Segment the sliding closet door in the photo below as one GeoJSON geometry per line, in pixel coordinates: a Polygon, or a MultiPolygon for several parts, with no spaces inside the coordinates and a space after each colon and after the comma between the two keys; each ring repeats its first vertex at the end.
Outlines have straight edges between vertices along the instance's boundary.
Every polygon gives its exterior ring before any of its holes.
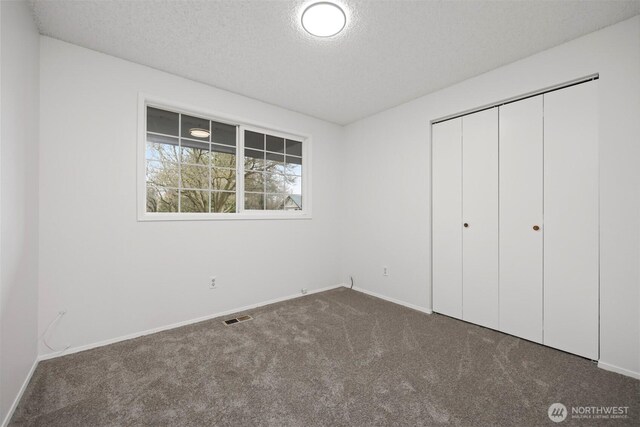
{"type": "Polygon", "coordinates": [[[545,221],[544,254],[544,344],[593,359],[598,359],[599,256],[598,179],[598,147],[597,82],[593,81],[552,92],[544,95],[544,199],[545,221]]]}
{"type": "Polygon", "coordinates": [[[461,163],[462,155],[462,118],[458,118],[432,125],[432,270],[433,308],[436,312],[462,319],[462,169],[461,163]]]}
{"type": "Polygon", "coordinates": [[[498,329],[498,108],[487,110],[464,116],[462,126],[462,188],[463,200],[462,204],[463,220],[463,280],[463,300],[462,304],[464,320],[494,329],[498,329]]]}
{"type": "Polygon", "coordinates": [[[542,343],[543,317],[543,160],[543,95],[500,106],[500,293],[500,330],[536,342],[542,343]]]}

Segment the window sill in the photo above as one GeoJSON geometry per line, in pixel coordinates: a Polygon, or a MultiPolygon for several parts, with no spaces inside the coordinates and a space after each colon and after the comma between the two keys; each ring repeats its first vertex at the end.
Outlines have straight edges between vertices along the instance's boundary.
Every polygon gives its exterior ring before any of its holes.
{"type": "Polygon", "coordinates": [[[308,220],[313,218],[310,213],[292,213],[288,214],[278,213],[261,213],[245,212],[243,213],[237,213],[225,214],[227,213],[211,214],[195,213],[191,214],[187,213],[170,213],[166,214],[162,213],[145,213],[138,216],[138,222],[171,221],[200,221],[255,220],[308,220]]]}

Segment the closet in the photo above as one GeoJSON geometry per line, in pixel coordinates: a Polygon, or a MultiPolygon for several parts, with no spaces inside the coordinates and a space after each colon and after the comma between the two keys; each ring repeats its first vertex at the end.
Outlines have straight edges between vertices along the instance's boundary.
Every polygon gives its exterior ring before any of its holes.
{"type": "Polygon", "coordinates": [[[599,260],[597,80],[591,80],[432,124],[432,252],[433,308],[436,312],[497,330],[592,359],[598,359],[599,260]]]}

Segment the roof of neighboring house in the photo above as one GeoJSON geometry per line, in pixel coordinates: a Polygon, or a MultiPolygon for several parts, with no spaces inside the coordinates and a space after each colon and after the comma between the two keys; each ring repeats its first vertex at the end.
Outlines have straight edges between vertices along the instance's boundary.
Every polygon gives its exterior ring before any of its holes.
{"type": "Polygon", "coordinates": [[[285,201],[285,203],[289,200],[290,200],[294,203],[300,208],[302,207],[302,204],[301,195],[289,195],[285,201]]]}

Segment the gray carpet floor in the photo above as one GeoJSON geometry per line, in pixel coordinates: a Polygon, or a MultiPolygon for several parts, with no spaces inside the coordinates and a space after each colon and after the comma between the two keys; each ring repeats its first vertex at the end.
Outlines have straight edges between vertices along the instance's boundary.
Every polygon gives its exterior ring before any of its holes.
{"type": "Polygon", "coordinates": [[[497,426],[533,426],[554,425],[546,415],[550,404],[558,401],[567,406],[629,406],[629,418],[614,420],[580,420],[570,417],[558,425],[640,425],[640,381],[598,369],[592,362],[507,335],[439,315],[428,315],[345,288],[320,293],[252,310],[253,320],[229,326],[216,319],[46,361],[40,363],[13,417],[11,426],[327,426],[426,425],[497,426]]]}

